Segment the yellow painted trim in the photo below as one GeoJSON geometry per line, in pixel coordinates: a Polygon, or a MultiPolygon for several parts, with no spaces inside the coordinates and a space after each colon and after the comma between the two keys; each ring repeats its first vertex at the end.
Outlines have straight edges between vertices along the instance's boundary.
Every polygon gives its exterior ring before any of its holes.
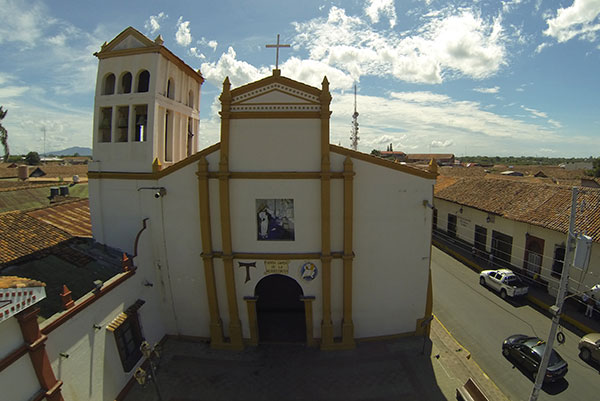
{"type": "Polygon", "coordinates": [[[162,170],[162,165],[159,159],[157,158],[155,158],[152,164],[152,171],[153,173],[157,173],[162,170]]]}
{"type": "MultiPolygon", "coordinates": [[[[320,179],[322,174],[321,172],[229,172],[230,179],[282,179],[286,180],[295,179],[320,179]]],[[[343,179],[343,173],[330,173],[330,178],[339,179],[343,179]]],[[[209,173],[209,178],[218,178],[218,173],[209,173]]]]}
{"type": "MultiPolygon", "coordinates": [[[[321,253],[316,252],[314,253],[233,253],[232,255],[233,259],[273,260],[304,260],[302,259],[312,260],[321,259],[321,253]]],[[[336,252],[338,253],[333,253],[329,256],[334,259],[342,259],[343,257],[342,252],[336,252]]],[[[220,257],[217,253],[213,257],[220,257]]]]}
{"type": "Polygon", "coordinates": [[[305,314],[306,334],[306,344],[308,347],[312,347],[316,345],[316,342],[313,334],[314,330],[313,321],[313,310],[312,305],[315,298],[300,298],[304,303],[305,314]]]}
{"type": "Polygon", "coordinates": [[[431,322],[424,327],[421,326],[422,322],[429,318],[433,315],[432,313],[433,303],[432,284],[432,280],[431,269],[429,269],[428,279],[428,283],[426,299],[425,315],[422,319],[417,319],[416,324],[415,331],[415,335],[420,335],[429,336],[431,329],[431,322]]]}
{"type": "Polygon", "coordinates": [[[409,331],[411,332],[407,332],[389,335],[379,336],[368,337],[358,338],[356,340],[357,343],[367,342],[384,341],[394,340],[408,337],[412,337],[416,335],[417,334],[413,331],[409,331]]]}
{"type": "MultiPolygon", "coordinates": [[[[311,105],[316,105],[320,104],[316,101],[312,101],[296,94],[290,93],[275,88],[266,91],[255,94],[257,95],[246,97],[237,101],[232,102],[232,105],[238,106],[239,105],[264,105],[268,104],[297,105],[304,105],[302,104],[311,105]],[[249,100],[255,99],[263,96],[272,92],[276,92],[281,93],[285,95],[299,99],[307,103],[257,103],[248,103],[249,100]]],[[[240,96],[239,94],[235,96],[240,96]]]]}
{"type": "Polygon", "coordinates": [[[88,171],[88,179],[118,179],[151,180],[157,180],[177,171],[180,169],[200,160],[210,154],[220,149],[221,143],[217,143],[166,168],[157,172],[149,173],[136,173],[114,172],[108,172],[88,171]]]}
{"type": "Polygon", "coordinates": [[[246,302],[248,317],[250,336],[248,343],[253,346],[258,345],[259,340],[259,336],[257,320],[257,315],[256,306],[257,298],[253,297],[248,297],[244,298],[246,302]]]}
{"type": "Polygon", "coordinates": [[[343,309],[342,332],[342,343],[348,347],[355,347],[353,318],[352,310],[353,294],[352,290],[353,280],[353,217],[353,180],[354,174],[352,161],[350,157],[346,157],[344,161],[344,206],[343,211],[344,215],[343,222],[344,237],[343,278],[343,309]]]}
{"type": "Polygon", "coordinates": [[[406,173],[420,177],[430,179],[436,179],[438,174],[433,173],[397,163],[384,159],[349,149],[344,148],[336,145],[330,144],[329,147],[332,152],[377,165],[406,173]]]}
{"type": "Polygon", "coordinates": [[[210,321],[211,347],[219,346],[224,343],[224,339],[219,309],[213,260],[212,253],[212,240],[210,214],[209,189],[208,180],[208,162],[204,156],[199,160],[197,173],[198,179],[199,210],[200,220],[200,226],[202,246],[202,255],[204,270],[209,310],[210,321]]]}
{"type": "Polygon", "coordinates": [[[269,85],[273,83],[278,83],[307,93],[314,96],[320,96],[321,91],[317,88],[302,83],[283,76],[277,75],[273,75],[269,76],[262,79],[242,86],[235,89],[231,91],[232,97],[237,97],[245,93],[250,92],[261,87],[269,85]]]}
{"type": "Polygon", "coordinates": [[[222,106],[221,117],[221,147],[219,167],[219,190],[221,235],[222,239],[224,272],[229,314],[229,333],[231,346],[235,349],[243,349],[244,345],[242,336],[241,323],[239,317],[232,252],[231,218],[230,213],[230,198],[228,170],[229,144],[230,127],[229,120],[230,113],[229,112],[231,99],[229,78],[227,76],[223,83],[223,91],[219,98],[222,106]]]}
{"type": "Polygon", "coordinates": [[[196,71],[165,47],[151,40],[141,33],[132,27],[128,27],[118,35],[109,43],[103,46],[99,52],[93,53],[97,58],[101,59],[151,53],[159,53],[175,64],[187,73],[191,77],[201,84],[204,82],[204,78],[199,71],[196,71]],[[143,43],[146,47],[126,49],[116,50],[112,50],[125,38],[130,35],[135,37],[143,43]]]}
{"type": "Polygon", "coordinates": [[[316,119],[320,118],[319,112],[315,111],[266,111],[264,112],[231,112],[230,119],[316,119]]]}

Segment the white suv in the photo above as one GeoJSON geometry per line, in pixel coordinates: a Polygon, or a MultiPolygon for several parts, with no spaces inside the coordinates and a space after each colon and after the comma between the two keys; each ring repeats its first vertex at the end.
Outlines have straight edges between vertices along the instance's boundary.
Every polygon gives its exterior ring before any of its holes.
{"type": "Polygon", "coordinates": [[[497,270],[485,270],[480,273],[480,284],[488,287],[500,293],[501,298],[524,296],[528,293],[528,287],[515,273],[508,269],[501,269],[497,270]]]}

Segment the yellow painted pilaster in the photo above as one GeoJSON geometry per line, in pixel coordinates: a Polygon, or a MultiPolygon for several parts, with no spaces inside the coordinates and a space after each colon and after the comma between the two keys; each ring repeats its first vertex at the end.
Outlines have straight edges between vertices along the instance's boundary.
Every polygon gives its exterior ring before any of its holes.
{"type": "Polygon", "coordinates": [[[314,329],[313,324],[313,317],[312,304],[315,298],[314,296],[303,296],[300,300],[304,302],[306,329],[306,345],[309,347],[315,346],[315,341],[313,333],[314,329]]]}
{"type": "Polygon", "coordinates": [[[198,179],[199,207],[201,236],[202,242],[202,257],[203,261],[210,320],[210,325],[211,347],[218,347],[222,345],[224,341],[223,336],[222,323],[219,312],[218,302],[214,270],[211,231],[209,200],[208,171],[208,163],[204,156],[199,160],[197,173],[198,179]]]}
{"type": "Polygon", "coordinates": [[[248,317],[250,333],[250,337],[249,344],[253,346],[258,345],[259,337],[258,331],[257,316],[256,307],[257,297],[247,296],[243,298],[246,302],[248,317]]]}
{"type": "Polygon", "coordinates": [[[321,235],[322,241],[321,248],[322,276],[322,308],[321,339],[321,348],[326,349],[332,348],[333,344],[333,330],[331,312],[331,261],[330,216],[330,183],[331,177],[329,151],[329,124],[331,96],[329,92],[329,84],[325,76],[322,83],[322,91],[320,96],[321,106],[321,235]]]}
{"type": "Polygon", "coordinates": [[[221,117],[221,140],[220,157],[218,179],[219,177],[220,212],[220,216],[222,239],[224,272],[229,313],[229,325],[230,347],[236,349],[243,349],[243,343],[241,325],[238,308],[233,264],[231,230],[230,212],[228,155],[229,149],[229,123],[231,98],[230,87],[228,76],[223,83],[223,90],[220,98],[222,106],[221,117]]]}
{"type": "Polygon", "coordinates": [[[343,310],[342,333],[342,343],[344,347],[355,347],[354,334],[354,328],[352,316],[352,305],[353,295],[352,291],[353,275],[353,260],[354,256],[353,249],[353,180],[354,174],[352,161],[350,157],[346,157],[344,164],[344,243],[343,266],[343,310]]]}

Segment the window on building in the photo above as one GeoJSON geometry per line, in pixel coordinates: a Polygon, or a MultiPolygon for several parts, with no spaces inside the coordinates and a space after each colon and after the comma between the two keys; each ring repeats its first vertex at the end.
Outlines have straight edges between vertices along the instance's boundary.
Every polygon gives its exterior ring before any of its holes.
{"type": "Polygon", "coordinates": [[[115,75],[111,73],[105,77],[105,78],[103,82],[102,95],[110,95],[114,94],[115,88],[115,75]]]}
{"type": "Polygon", "coordinates": [[[123,107],[118,107],[117,112],[117,123],[116,138],[116,142],[128,142],[129,120],[129,106],[121,106],[123,107]]]}
{"type": "Polygon", "coordinates": [[[149,90],[150,74],[147,70],[144,70],[139,73],[138,78],[137,92],[148,92],[149,90]]]}
{"type": "Polygon", "coordinates": [[[456,215],[452,214],[448,214],[447,231],[447,233],[450,238],[454,238],[456,237],[457,217],[456,215]]]}
{"type": "Polygon", "coordinates": [[[487,232],[487,228],[477,225],[475,227],[474,248],[482,252],[486,252],[487,232]]]}
{"type": "Polygon", "coordinates": [[[147,105],[134,105],[135,111],[135,125],[134,142],[145,142],[147,139],[147,122],[148,118],[147,113],[147,105]]]}
{"type": "Polygon", "coordinates": [[[190,90],[188,96],[188,106],[192,108],[194,108],[194,94],[193,90],[190,90]]]}
{"type": "Polygon", "coordinates": [[[175,97],[175,85],[173,81],[173,79],[168,79],[167,84],[167,97],[170,99],[174,99],[175,97]]]}
{"type": "Polygon", "coordinates": [[[124,73],[121,78],[120,89],[120,93],[131,93],[132,81],[132,74],[129,72],[124,73]]]}
{"type": "Polygon", "coordinates": [[[107,329],[114,333],[116,344],[124,371],[129,372],[135,366],[142,356],[140,349],[141,343],[144,341],[137,311],[146,301],[139,300],[122,313],[108,325],[107,329]]]}
{"type": "Polygon", "coordinates": [[[172,136],[171,131],[172,127],[171,116],[171,112],[167,110],[165,114],[164,137],[164,145],[165,161],[168,162],[172,161],[173,156],[172,147],[172,136]]]}
{"type": "Polygon", "coordinates": [[[100,109],[99,134],[99,142],[111,142],[112,115],[112,108],[109,107],[105,108],[100,109]]]}
{"type": "Polygon", "coordinates": [[[438,211],[435,207],[433,210],[433,229],[435,230],[437,229],[438,219],[438,211]]]}
{"type": "Polygon", "coordinates": [[[563,269],[564,264],[565,252],[565,244],[556,245],[554,251],[554,255],[552,267],[552,275],[556,277],[561,277],[563,269]]]}

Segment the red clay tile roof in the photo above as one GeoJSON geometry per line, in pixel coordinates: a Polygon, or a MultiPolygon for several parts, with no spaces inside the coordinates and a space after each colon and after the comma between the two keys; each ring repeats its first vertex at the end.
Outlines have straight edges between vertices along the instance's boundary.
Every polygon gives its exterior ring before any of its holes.
{"type": "Polygon", "coordinates": [[[78,200],[78,201],[62,203],[57,205],[32,211],[27,213],[28,215],[44,222],[52,225],[74,236],[83,237],[92,237],[90,212],[88,199],[78,200]]]}
{"type": "Polygon", "coordinates": [[[8,212],[0,214],[0,265],[20,258],[56,245],[73,237],[66,232],[21,212],[8,212]]]}
{"type": "MultiPolygon", "coordinates": [[[[566,233],[568,229],[571,200],[571,187],[501,179],[490,178],[463,178],[450,185],[436,185],[434,193],[436,198],[442,199],[478,209],[510,219],[531,224],[566,233]]],[[[578,199],[578,206],[576,224],[576,230],[592,237],[595,242],[600,242],[600,189],[590,188],[581,188],[578,199]]]]}
{"type": "Polygon", "coordinates": [[[0,276],[0,289],[16,288],[35,287],[45,286],[46,284],[40,281],[27,278],[20,277],[14,276],[0,276]]]}

